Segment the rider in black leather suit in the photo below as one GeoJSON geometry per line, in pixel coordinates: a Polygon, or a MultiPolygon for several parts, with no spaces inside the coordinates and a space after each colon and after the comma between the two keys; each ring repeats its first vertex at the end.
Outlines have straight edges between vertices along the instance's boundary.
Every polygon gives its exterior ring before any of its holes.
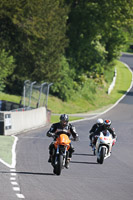
{"type": "Polygon", "coordinates": [[[97,122],[94,124],[89,132],[90,146],[92,146],[92,139],[94,136],[94,134],[99,127],[103,125],[103,121],[104,122],[102,118],[97,119],[97,122]]]}
{"type": "MultiPolygon", "coordinates": [[[[61,133],[62,132],[66,134],[70,137],[72,135],[75,141],[78,140],[78,136],[79,137],[74,126],[70,123],[68,123],[69,120],[68,115],[64,114],[60,116],[60,122],[52,124],[52,125],[48,131],[47,134],[48,137],[56,137],[56,134],[58,137],[59,133],[61,133]]],[[[54,142],[52,142],[49,146],[49,154],[50,154],[48,162],[51,162],[51,159],[54,146],[54,142]]],[[[74,146],[73,148],[72,144],[70,144],[69,153],[69,158],[73,157],[72,156],[73,151],[74,153],[74,146]]]]}
{"type": "Polygon", "coordinates": [[[92,137],[94,138],[93,142],[94,146],[96,144],[96,140],[97,140],[95,136],[99,135],[98,136],[101,134],[100,133],[100,132],[108,130],[111,134],[114,139],[118,139],[117,138],[116,134],[114,130],[111,126],[111,120],[106,119],[103,124],[103,125],[98,128],[94,133],[92,137]]]}

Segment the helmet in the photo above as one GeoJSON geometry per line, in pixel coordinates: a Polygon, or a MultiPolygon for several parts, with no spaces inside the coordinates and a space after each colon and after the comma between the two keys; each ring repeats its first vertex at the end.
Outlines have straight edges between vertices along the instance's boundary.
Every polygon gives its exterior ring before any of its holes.
{"type": "Polygon", "coordinates": [[[103,119],[101,118],[100,117],[97,121],[97,123],[99,126],[103,124],[103,119]]]}
{"type": "Polygon", "coordinates": [[[111,120],[107,119],[104,121],[105,128],[106,127],[110,127],[111,123],[111,120]]]}
{"type": "Polygon", "coordinates": [[[62,114],[60,117],[60,121],[63,126],[67,125],[67,124],[69,120],[69,118],[67,114],[62,114]]]}

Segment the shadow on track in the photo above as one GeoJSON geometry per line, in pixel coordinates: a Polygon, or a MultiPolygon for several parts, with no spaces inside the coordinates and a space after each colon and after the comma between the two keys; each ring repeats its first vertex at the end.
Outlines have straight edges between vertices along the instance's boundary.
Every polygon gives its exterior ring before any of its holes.
{"type": "Polygon", "coordinates": [[[0,173],[4,174],[5,172],[5,174],[12,173],[20,174],[29,175],[40,175],[45,176],[43,175],[47,176],[50,175],[50,176],[55,174],[51,173],[47,173],[33,172],[16,172],[18,171],[13,172],[1,171],[0,172],[0,173]]]}
{"type": "MultiPolygon", "coordinates": [[[[70,161],[70,163],[79,164],[99,164],[96,162],[92,162],[78,161],[70,161]]],[[[76,156],[89,156],[87,157],[93,156],[94,158],[94,155],[92,154],[86,154],[80,153],[82,154],[78,153],[73,153],[73,158],[76,156]]]]}
{"type": "Polygon", "coordinates": [[[77,153],[73,153],[73,156],[77,155],[80,156],[95,156],[92,154],[83,154],[77,153]]]}
{"type": "Polygon", "coordinates": [[[78,161],[70,161],[70,163],[79,164],[99,164],[96,162],[90,162],[78,161]]]}
{"type": "Polygon", "coordinates": [[[131,91],[127,93],[127,96],[133,96],[133,91],[132,93],[131,91]]]}

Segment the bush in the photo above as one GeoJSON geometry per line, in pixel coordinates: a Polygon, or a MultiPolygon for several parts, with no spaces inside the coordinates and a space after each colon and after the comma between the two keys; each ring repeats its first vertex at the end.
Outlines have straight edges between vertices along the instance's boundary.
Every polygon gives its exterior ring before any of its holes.
{"type": "Polygon", "coordinates": [[[13,71],[15,67],[15,62],[13,56],[10,55],[10,52],[7,52],[3,49],[1,49],[0,52],[0,91],[4,91],[3,90],[5,86],[5,81],[6,77],[10,75],[13,71]]]}
{"type": "Polygon", "coordinates": [[[69,65],[65,57],[62,57],[61,62],[60,61],[61,68],[59,77],[61,77],[56,81],[58,82],[54,82],[53,86],[51,88],[52,94],[56,96],[61,99],[61,100],[66,101],[69,99],[73,92],[73,87],[74,87],[73,83],[74,71],[69,68],[69,65]]]}

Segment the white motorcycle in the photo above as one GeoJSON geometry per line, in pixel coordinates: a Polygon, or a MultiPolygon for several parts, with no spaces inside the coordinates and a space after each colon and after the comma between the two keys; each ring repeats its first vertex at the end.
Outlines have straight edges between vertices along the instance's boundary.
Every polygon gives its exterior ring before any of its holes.
{"type": "Polygon", "coordinates": [[[99,133],[101,134],[98,136],[97,137],[96,145],[93,150],[95,156],[96,153],[97,158],[97,162],[101,164],[103,164],[104,160],[104,159],[108,158],[111,154],[112,147],[115,143],[117,141],[113,138],[112,137],[112,136],[108,130],[104,131],[99,133]]]}

